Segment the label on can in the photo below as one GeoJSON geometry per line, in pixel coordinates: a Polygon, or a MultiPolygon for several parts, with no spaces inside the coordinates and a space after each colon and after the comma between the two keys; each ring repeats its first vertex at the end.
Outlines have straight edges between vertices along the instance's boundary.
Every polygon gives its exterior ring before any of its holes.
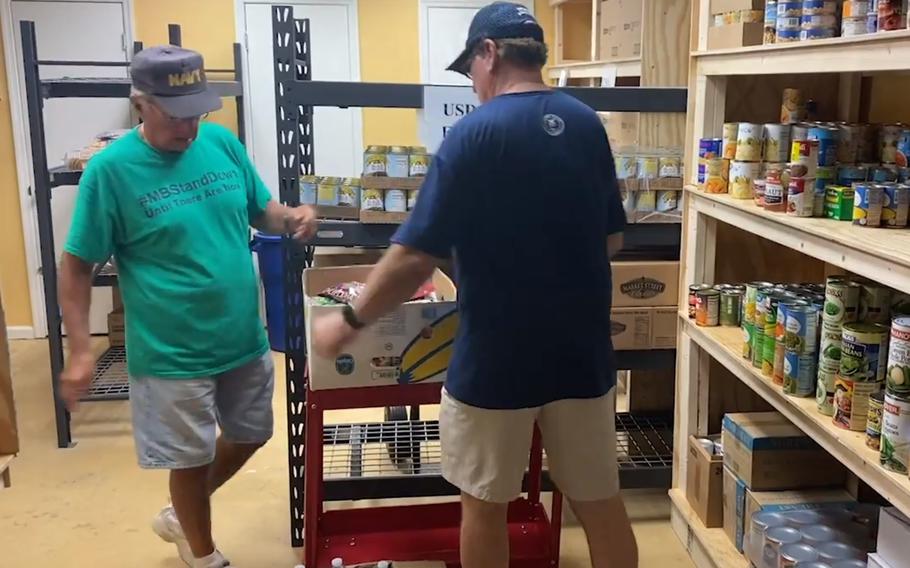
{"type": "Polygon", "coordinates": [[[408,173],[409,177],[421,177],[426,175],[429,168],[430,158],[428,154],[424,153],[412,153],[409,156],[409,168],[408,173]]]}
{"type": "Polygon", "coordinates": [[[369,211],[384,211],[384,198],[381,190],[375,189],[363,189],[361,193],[361,209],[369,211]]]}
{"type": "Polygon", "coordinates": [[[386,155],[387,151],[384,147],[374,146],[370,146],[364,153],[364,159],[363,176],[386,176],[386,155]]]}
{"type": "Polygon", "coordinates": [[[881,383],[873,382],[858,382],[838,376],[835,383],[833,424],[839,427],[850,430],[864,432],[868,416],[869,399],[872,394],[881,390],[881,383]]]}
{"type": "Polygon", "coordinates": [[[406,212],[407,208],[407,198],[405,190],[393,189],[389,189],[385,191],[385,197],[384,201],[385,205],[385,210],[388,212],[406,212]]]}
{"type": "Polygon", "coordinates": [[[867,184],[855,184],[854,189],[853,225],[872,227],[879,227],[881,222],[881,216],[883,207],[884,189],[881,185],[867,184]]]}
{"type": "Polygon", "coordinates": [[[730,196],[739,199],[751,199],[753,196],[753,182],[758,176],[759,162],[754,162],[732,161],[730,165],[729,180],[730,178],[730,196]]]}
{"type": "Polygon", "coordinates": [[[880,440],[881,436],[885,394],[882,390],[870,397],[866,429],[866,446],[876,450],[880,450],[880,440]]]}
{"type": "Polygon", "coordinates": [[[720,294],[717,290],[710,289],[696,292],[696,324],[700,326],[717,326],[719,321],[719,304],[720,294]]]}
{"type": "Polygon", "coordinates": [[[887,388],[892,392],[901,396],[910,396],[910,317],[896,317],[892,323],[890,333],[890,342],[888,350],[887,371],[887,388]]]}
{"type": "Polygon", "coordinates": [[[738,127],[736,146],[735,159],[740,161],[759,162],[762,158],[762,125],[753,123],[741,122],[738,127]]]}
{"type": "Polygon", "coordinates": [[[409,190],[407,196],[408,194],[407,201],[407,207],[408,211],[413,210],[416,205],[420,190],[414,189],[416,190],[409,190]]]}
{"type": "Polygon", "coordinates": [[[825,303],[823,321],[833,324],[841,324],[855,321],[858,314],[860,286],[853,282],[837,277],[828,278],[825,291],[825,303]]]}
{"type": "Polygon", "coordinates": [[[339,193],[340,185],[337,180],[339,178],[323,178],[317,186],[317,205],[337,206],[339,202],[339,193]]]}
{"type": "Polygon", "coordinates": [[[910,400],[887,392],[885,396],[881,427],[880,460],[882,467],[891,471],[904,474],[908,473],[908,460],[910,460],[910,400]]]}
{"type": "Polygon", "coordinates": [[[752,347],[754,339],[753,337],[754,333],[754,324],[747,322],[743,322],[741,327],[743,336],[743,347],[742,352],[743,358],[751,361],[752,357],[752,347]]]}
{"type": "Polygon", "coordinates": [[[882,226],[889,228],[905,228],[908,224],[908,212],[910,212],[910,187],[902,185],[886,185],[884,189],[882,216],[882,226]]]}
{"type": "Polygon", "coordinates": [[[769,162],[783,162],[787,161],[787,156],[790,140],[790,124],[769,123],[764,125],[764,159],[769,162]]]}
{"type": "Polygon", "coordinates": [[[786,351],[784,355],[784,369],[783,390],[786,394],[799,397],[811,396],[816,391],[816,384],[815,359],[814,354],[803,355],[792,351],[786,351]]]}
{"type": "Polygon", "coordinates": [[[722,156],[724,159],[731,160],[735,158],[736,152],[736,146],[738,134],[739,123],[732,122],[734,123],[725,123],[723,126],[722,151],[722,156]]]}
{"type": "Polygon", "coordinates": [[[814,210],[815,193],[814,188],[815,180],[811,178],[791,177],[789,181],[789,187],[787,197],[787,210],[788,214],[799,217],[812,217],[814,210]]]}
{"type": "Polygon", "coordinates": [[[816,404],[818,412],[827,416],[833,416],[834,412],[833,400],[834,396],[833,391],[827,391],[823,381],[819,380],[817,385],[816,394],[816,404]]]}
{"type": "Polygon", "coordinates": [[[813,306],[796,306],[792,305],[787,307],[785,328],[784,343],[787,350],[802,354],[814,354],[817,346],[818,328],[818,314],[813,306]]]}
{"type": "Polygon", "coordinates": [[[773,182],[770,178],[766,180],[764,199],[764,206],[766,210],[771,211],[782,212],[786,210],[787,205],[784,199],[785,192],[782,184],[779,179],[773,182]]]}
{"type": "Polygon", "coordinates": [[[338,205],[348,207],[358,207],[360,202],[359,190],[360,191],[359,186],[348,184],[343,184],[338,191],[338,205]]]}
{"type": "Polygon", "coordinates": [[[843,325],[842,342],[839,376],[858,382],[884,382],[887,364],[888,342],[889,337],[888,328],[879,324],[869,323],[851,323],[843,325]]]}
{"type": "Polygon", "coordinates": [[[317,201],[317,188],[318,178],[315,176],[308,175],[306,176],[301,176],[299,181],[300,187],[300,204],[316,205],[317,201]]]}
{"type": "Polygon", "coordinates": [[[834,370],[835,372],[839,370],[841,354],[842,334],[842,328],[840,324],[831,324],[823,321],[820,340],[819,355],[819,363],[824,367],[834,370]]]}

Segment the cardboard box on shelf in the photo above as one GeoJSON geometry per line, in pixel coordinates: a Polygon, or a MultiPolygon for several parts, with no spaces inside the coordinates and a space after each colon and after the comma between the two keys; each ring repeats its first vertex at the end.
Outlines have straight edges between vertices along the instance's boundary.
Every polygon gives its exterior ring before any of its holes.
{"type": "Polygon", "coordinates": [[[883,507],[880,512],[877,544],[876,549],[877,554],[887,563],[896,567],[906,565],[907,560],[910,556],[910,518],[893,507],[883,507]]]}
{"type": "Polygon", "coordinates": [[[678,299],[679,261],[631,261],[629,262],[613,262],[612,267],[613,284],[612,301],[613,308],[622,307],[651,307],[677,305],[678,299]]]}
{"type": "Polygon", "coordinates": [[[110,311],[107,318],[108,322],[108,337],[110,347],[125,346],[125,315],[122,307],[118,310],[110,311]]]}
{"type": "Polygon", "coordinates": [[[639,138],[639,113],[623,112],[597,112],[605,128],[611,148],[622,148],[628,146],[633,147],[638,146],[639,138]]]}
{"type": "Polygon", "coordinates": [[[762,23],[749,22],[751,23],[737,23],[720,26],[710,26],[708,29],[707,48],[710,50],[734,48],[759,45],[763,44],[763,38],[764,28],[762,23]]]}
{"type": "Polygon", "coordinates": [[[745,509],[746,488],[744,482],[725,466],[723,470],[723,528],[731,542],[739,552],[743,552],[743,525],[742,521],[745,509]]]}
{"type": "Polygon", "coordinates": [[[741,10],[760,10],[764,11],[765,7],[765,0],[711,0],[709,10],[710,15],[741,10]]]}
{"type": "Polygon", "coordinates": [[[652,324],[651,347],[654,349],[666,349],[675,348],[677,342],[678,310],[678,306],[652,308],[652,324]]]}
{"type": "Polygon", "coordinates": [[[16,411],[13,395],[10,356],[2,298],[0,298],[0,455],[11,455],[19,452],[19,444],[16,411]]]}
{"type": "Polygon", "coordinates": [[[686,497],[690,505],[707,528],[723,527],[723,457],[709,452],[701,445],[695,436],[690,436],[688,446],[686,497]]]}
{"type": "MultiPolygon", "coordinates": [[[[364,330],[345,352],[334,359],[326,359],[315,354],[311,346],[313,321],[342,309],[341,305],[307,305],[305,325],[308,343],[311,387],[315,390],[356,387],[383,386],[425,381],[444,382],[458,323],[455,286],[445,274],[437,269],[432,278],[440,302],[416,302],[403,305],[364,330]]],[[[349,267],[311,268],[304,271],[303,290],[305,298],[314,297],[330,286],[351,281],[365,282],[373,266],[354,266],[349,267]]]]}
{"type": "Polygon", "coordinates": [[[786,490],[807,488],[843,486],[845,479],[845,468],[809,437],[777,412],[727,413],[723,420],[724,465],[739,477],[752,491],[786,490]]]}
{"type": "Polygon", "coordinates": [[[642,47],[642,3],[638,0],[603,0],[600,5],[600,59],[604,60],[640,57],[642,47]]]}
{"type": "Polygon", "coordinates": [[[651,348],[651,311],[643,308],[614,308],[611,313],[611,336],[614,350],[635,350],[651,348]]]}

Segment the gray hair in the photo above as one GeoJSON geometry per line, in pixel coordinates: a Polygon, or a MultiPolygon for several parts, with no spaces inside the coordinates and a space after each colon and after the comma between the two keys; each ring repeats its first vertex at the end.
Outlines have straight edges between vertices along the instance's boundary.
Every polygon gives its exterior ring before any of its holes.
{"type": "MultiPolygon", "coordinates": [[[[504,61],[521,68],[538,70],[547,64],[548,48],[545,43],[529,38],[494,39],[499,57],[504,61]]],[[[482,53],[484,45],[482,41],[475,49],[475,55],[482,53]]]]}
{"type": "Polygon", "coordinates": [[[134,103],[138,100],[147,98],[149,95],[143,91],[139,89],[132,85],[129,97],[130,101],[134,103]]]}

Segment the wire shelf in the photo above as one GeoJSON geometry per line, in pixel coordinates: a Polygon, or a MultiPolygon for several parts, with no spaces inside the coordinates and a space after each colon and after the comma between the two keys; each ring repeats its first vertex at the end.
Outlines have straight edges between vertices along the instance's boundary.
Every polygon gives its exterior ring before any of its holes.
{"type": "Polygon", "coordinates": [[[110,347],[97,361],[93,380],[88,392],[82,400],[87,401],[110,400],[125,400],[129,398],[129,381],[126,363],[126,351],[124,346],[110,347]]]}
{"type": "MultiPolygon", "coordinates": [[[[326,425],[323,432],[324,479],[329,480],[376,478],[396,476],[423,477],[439,476],[441,453],[439,438],[439,425],[437,421],[394,421],[388,422],[326,425]]],[[[662,415],[638,416],[626,413],[616,413],[617,459],[620,470],[633,470],[637,471],[672,467],[672,420],[662,415]]]]}

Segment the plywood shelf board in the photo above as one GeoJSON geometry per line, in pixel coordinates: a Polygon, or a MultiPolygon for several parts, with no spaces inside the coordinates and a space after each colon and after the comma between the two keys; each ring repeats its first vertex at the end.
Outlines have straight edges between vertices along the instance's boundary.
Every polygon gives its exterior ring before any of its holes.
{"type": "Polygon", "coordinates": [[[742,331],[737,327],[699,327],[680,314],[684,333],[712,357],[719,362],[825,449],[861,479],[877,491],[893,505],[906,514],[910,514],[910,477],[884,470],[879,464],[879,453],[865,446],[865,433],[845,430],[833,425],[831,417],[817,412],[815,398],[790,397],[784,394],[779,386],[775,385],[741,356],[742,344],[742,331]]]}
{"type": "Polygon", "coordinates": [[[565,62],[561,64],[553,65],[548,68],[548,78],[557,80],[565,69],[568,79],[586,78],[600,79],[606,66],[616,66],[617,72],[617,77],[637,77],[641,75],[641,58],[630,58],[626,59],[565,62]]]}
{"type": "Polygon", "coordinates": [[[690,506],[682,489],[674,488],[669,491],[672,507],[672,523],[675,532],[689,552],[697,568],[749,568],[749,561],[736,550],[722,528],[707,529],[690,506]]]}
{"type": "Polygon", "coordinates": [[[764,45],[730,49],[691,52],[698,75],[747,75],[792,73],[796,71],[803,73],[896,71],[910,69],[910,29],[850,37],[842,37],[802,42],[764,45]]]}
{"type": "Polygon", "coordinates": [[[698,212],[812,257],[868,278],[904,292],[910,293],[910,230],[879,229],[859,227],[849,222],[822,218],[799,218],[782,213],[769,212],[756,206],[752,200],[733,199],[727,194],[706,194],[688,185],[686,189],[692,205],[698,212]]]}

